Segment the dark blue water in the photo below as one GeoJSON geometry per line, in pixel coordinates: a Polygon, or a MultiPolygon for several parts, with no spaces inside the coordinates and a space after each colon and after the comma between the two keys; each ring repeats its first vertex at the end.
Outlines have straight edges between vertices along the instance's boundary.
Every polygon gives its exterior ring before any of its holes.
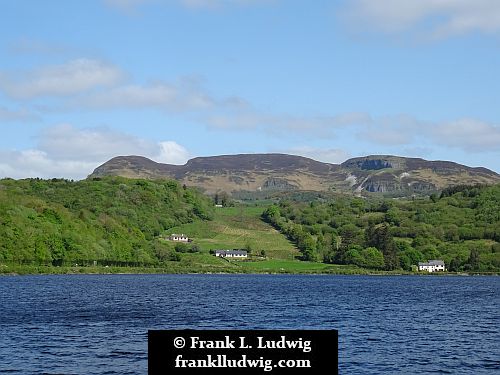
{"type": "Polygon", "coordinates": [[[176,328],[247,329],[339,329],[340,374],[420,374],[424,373],[485,374],[500,373],[500,277],[426,277],[229,275],[71,275],[53,276],[0,277],[0,374],[147,374],[147,330],[176,328]]]}

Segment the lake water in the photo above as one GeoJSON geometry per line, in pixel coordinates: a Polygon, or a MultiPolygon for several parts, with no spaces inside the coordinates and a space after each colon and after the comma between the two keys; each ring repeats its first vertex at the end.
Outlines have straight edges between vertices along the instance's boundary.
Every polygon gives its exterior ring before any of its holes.
{"type": "Polygon", "coordinates": [[[66,276],[0,276],[0,374],[147,374],[147,329],[337,329],[339,333],[339,369],[341,374],[419,374],[423,373],[484,374],[500,373],[500,277],[340,276],[259,275],[70,275],[66,276]]]}

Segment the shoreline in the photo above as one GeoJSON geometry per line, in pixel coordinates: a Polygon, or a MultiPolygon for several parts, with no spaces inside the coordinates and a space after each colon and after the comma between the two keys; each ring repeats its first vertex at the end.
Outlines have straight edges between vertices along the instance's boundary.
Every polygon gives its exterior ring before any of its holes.
{"type": "Polygon", "coordinates": [[[249,270],[245,271],[241,269],[235,270],[195,270],[188,267],[178,267],[174,268],[166,267],[80,267],[28,266],[16,266],[11,270],[7,270],[8,266],[2,265],[0,269],[0,276],[33,276],[38,275],[42,276],[51,275],[146,275],[150,274],[177,275],[326,275],[345,275],[368,276],[419,276],[426,277],[430,276],[434,277],[451,276],[461,277],[474,276],[500,276],[499,272],[434,272],[430,273],[416,272],[410,272],[398,270],[394,271],[372,270],[339,269],[335,270],[315,271],[280,270],[279,272],[261,270],[263,271],[249,270]]]}

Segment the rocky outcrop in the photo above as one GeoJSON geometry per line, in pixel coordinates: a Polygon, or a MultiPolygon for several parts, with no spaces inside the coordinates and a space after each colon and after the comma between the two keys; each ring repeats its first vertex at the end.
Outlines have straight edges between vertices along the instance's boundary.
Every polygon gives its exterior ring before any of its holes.
{"type": "Polygon", "coordinates": [[[277,190],[282,191],[297,190],[298,188],[299,187],[291,183],[287,180],[283,178],[277,178],[271,177],[267,179],[266,180],[262,186],[262,190],[277,190]]]}

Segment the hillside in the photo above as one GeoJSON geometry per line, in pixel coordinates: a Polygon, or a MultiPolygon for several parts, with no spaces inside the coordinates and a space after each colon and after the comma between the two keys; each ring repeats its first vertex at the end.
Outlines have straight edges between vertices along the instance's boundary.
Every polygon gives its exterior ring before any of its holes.
{"type": "Polygon", "coordinates": [[[257,262],[257,272],[278,271],[287,263],[297,272],[313,272],[325,269],[326,265],[310,264],[294,259],[300,254],[297,248],[273,227],[260,219],[265,207],[237,207],[215,208],[212,201],[194,189],[184,188],[176,181],[168,180],[155,181],[117,177],[104,177],[75,182],[61,179],[45,180],[35,179],[19,180],[5,179],[0,181],[0,273],[121,272],[156,272],[179,273],[206,272],[253,272],[252,264],[243,266],[209,255],[209,249],[251,248],[256,256],[261,256],[263,249],[267,258],[276,259],[278,263],[263,261],[257,262]],[[184,248],[177,248],[176,243],[165,240],[166,235],[177,232],[187,233],[194,241],[184,248]]]}
{"type": "Polygon", "coordinates": [[[47,264],[58,265],[96,261],[108,264],[152,264],[171,259],[176,260],[177,256],[169,247],[164,245],[158,238],[165,230],[180,224],[211,219],[213,215],[213,203],[194,189],[184,189],[175,181],[160,181],[132,180],[116,177],[102,179],[73,182],[59,179],[49,180],[30,179],[26,180],[0,180],[0,261],[13,262],[21,264],[47,264]]]}
{"type": "Polygon", "coordinates": [[[451,271],[497,272],[500,268],[500,186],[460,186],[444,189],[440,196],[433,194],[430,198],[390,199],[373,196],[367,199],[339,194],[323,194],[306,202],[301,192],[284,193],[277,204],[229,207],[214,207],[213,201],[194,189],[183,187],[174,180],[151,180],[104,177],[75,182],[57,179],[0,180],[0,272],[108,272],[108,267],[126,267],[132,271],[116,268],[115,272],[162,272],[175,273],[208,272],[296,272],[353,273],[410,271],[416,262],[429,259],[443,259],[451,271]],[[209,255],[209,250],[241,248],[251,249],[252,258],[246,261],[227,261],[209,255]],[[186,246],[164,239],[169,233],[185,233],[194,240],[186,246]]]}
{"type": "Polygon", "coordinates": [[[377,155],[350,159],[339,165],[319,162],[305,157],[282,154],[241,154],[207,157],[200,157],[189,160],[185,165],[177,165],[161,164],[140,156],[122,156],[116,157],[96,168],[89,177],[116,176],[153,179],[174,178],[183,184],[200,188],[207,193],[212,194],[223,191],[230,193],[239,192],[270,192],[299,190],[304,191],[338,191],[358,194],[369,193],[378,193],[403,196],[416,193],[429,194],[447,187],[464,184],[492,184],[500,182],[500,175],[490,170],[480,167],[470,167],[447,161],[429,161],[422,159],[383,155],[377,155]]]}
{"type": "Polygon", "coordinates": [[[300,255],[298,249],[279,232],[261,219],[261,215],[265,207],[260,206],[254,207],[233,207],[217,208],[214,214],[214,219],[209,221],[196,222],[184,224],[173,228],[169,231],[176,233],[186,233],[194,239],[194,244],[199,245],[203,253],[215,249],[235,249],[251,248],[252,254],[259,255],[263,249],[267,257],[275,259],[283,259],[294,260],[296,256],[300,255]]]}
{"type": "Polygon", "coordinates": [[[362,199],[357,197],[339,196],[326,202],[313,201],[308,203],[288,200],[282,200],[279,204],[270,206],[262,216],[296,244],[302,253],[302,259],[323,262],[389,270],[401,269],[410,270],[419,262],[435,259],[443,259],[450,271],[486,271],[498,272],[500,265],[500,185],[490,186],[458,186],[443,190],[440,196],[433,194],[430,198],[404,199],[362,199]]]}

